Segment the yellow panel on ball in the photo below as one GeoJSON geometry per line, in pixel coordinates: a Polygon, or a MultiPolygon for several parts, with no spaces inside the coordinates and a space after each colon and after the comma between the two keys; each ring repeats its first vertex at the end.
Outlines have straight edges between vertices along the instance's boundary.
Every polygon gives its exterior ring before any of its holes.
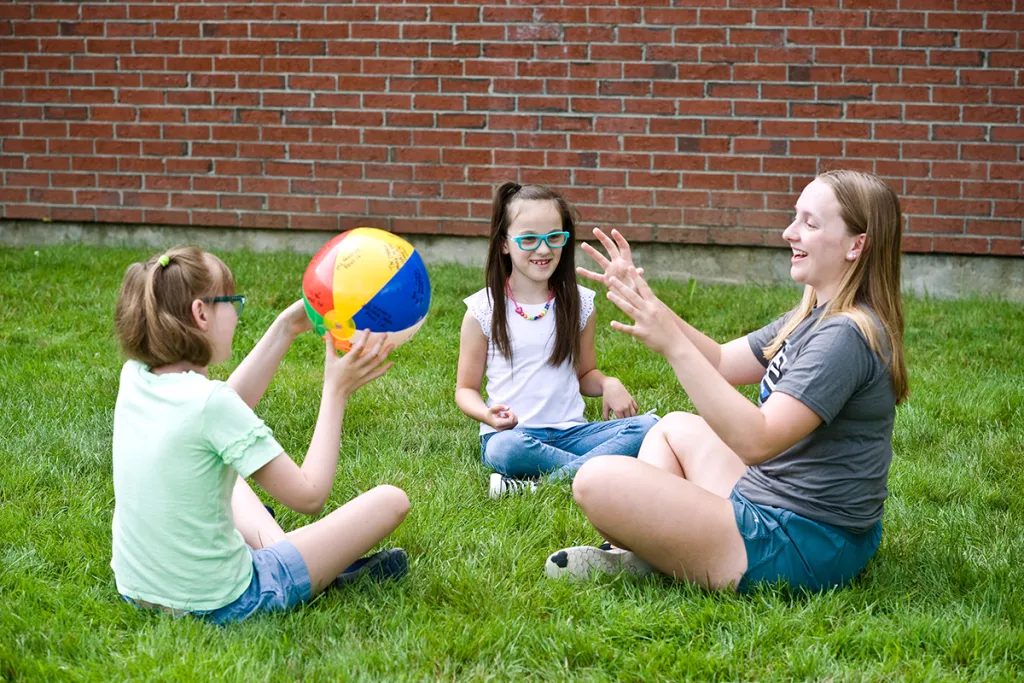
{"type": "Polygon", "coordinates": [[[412,253],[412,248],[406,241],[392,234],[374,229],[358,228],[349,232],[347,238],[339,244],[334,273],[334,319],[338,321],[349,319],[374,297],[401,268],[412,253]]]}

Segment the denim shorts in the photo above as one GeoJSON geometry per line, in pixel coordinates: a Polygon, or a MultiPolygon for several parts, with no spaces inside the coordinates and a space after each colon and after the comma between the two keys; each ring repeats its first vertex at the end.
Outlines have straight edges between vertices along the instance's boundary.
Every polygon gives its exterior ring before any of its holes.
{"type": "Polygon", "coordinates": [[[882,526],[880,521],[864,533],[856,534],[836,526],[811,520],[785,509],[752,503],[734,488],[729,497],[733,505],[737,524],[745,546],[748,566],[737,588],[740,593],[749,592],[756,584],[784,582],[792,589],[816,592],[847,584],[861,574],[881,542],[882,526]]]}
{"type": "MultiPolygon", "coordinates": [[[[291,541],[282,540],[269,547],[257,550],[249,548],[253,566],[252,578],[247,588],[236,600],[218,609],[205,611],[192,611],[161,609],[177,615],[190,614],[222,625],[233,622],[239,622],[257,613],[290,609],[311,598],[311,580],[305,562],[291,541]]],[[[127,596],[121,596],[127,601],[139,607],[152,607],[150,605],[133,600],[127,596]]]]}

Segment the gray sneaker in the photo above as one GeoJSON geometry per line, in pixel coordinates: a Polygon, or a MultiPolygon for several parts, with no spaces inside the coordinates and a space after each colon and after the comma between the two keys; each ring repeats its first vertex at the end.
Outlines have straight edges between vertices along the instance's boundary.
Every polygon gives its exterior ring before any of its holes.
{"type": "Polygon", "coordinates": [[[564,549],[552,554],[546,561],[545,572],[550,578],[561,578],[567,576],[577,579],[587,579],[593,571],[608,574],[626,572],[638,576],[645,576],[658,573],[654,567],[631,551],[604,544],[600,547],[588,546],[577,546],[564,549]]]}
{"type": "Polygon", "coordinates": [[[537,490],[537,485],[535,481],[524,479],[516,479],[504,476],[499,473],[491,473],[489,481],[489,495],[491,499],[498,499],[506,495],[520,494],[526,492],[535,493],[537,490]]]}

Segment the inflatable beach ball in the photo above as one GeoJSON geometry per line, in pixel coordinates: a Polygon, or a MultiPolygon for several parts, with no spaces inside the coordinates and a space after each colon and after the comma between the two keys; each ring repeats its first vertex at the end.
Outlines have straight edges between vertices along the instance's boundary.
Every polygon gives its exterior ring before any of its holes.
{"type": "Polygon", "coordinates": [[[411,338],[422,324],[429,308],[431,295],[428,275],[422,259],[411,244],[396,235],[380,229],[363,227],[347,231],[330,240],[312,259],[305,272],[302,285],[306,311],[317,333],[321,336],[330,331],[338,348],[347,352],[351,347],[351,339],[358,329],[389,333],[387,342],[398,346],[411,338]]]}

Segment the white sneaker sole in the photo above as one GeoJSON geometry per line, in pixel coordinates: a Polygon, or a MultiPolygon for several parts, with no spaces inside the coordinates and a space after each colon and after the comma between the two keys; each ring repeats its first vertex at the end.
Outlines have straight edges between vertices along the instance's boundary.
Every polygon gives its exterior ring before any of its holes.
{"type": "Polygon", "coordinates": [[[656,573],[654,567],[631,551],[620,549],[603,550],[593,546],[577,546],[564,549],[552,554],[547,560],[545,566],[545,573],[552,578],[570,577],[576,579],[587,579],[593,571],[608,574],[626,572],[638,576],[644,576],[656,573]]]}

